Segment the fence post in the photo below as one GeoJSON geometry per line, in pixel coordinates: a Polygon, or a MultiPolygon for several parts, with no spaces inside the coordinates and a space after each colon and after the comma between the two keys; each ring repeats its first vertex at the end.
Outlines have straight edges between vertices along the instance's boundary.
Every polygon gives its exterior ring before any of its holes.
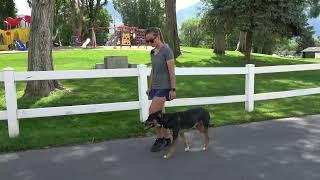
{"type": "Polygon", "coordinates": [[[255,75],[254,71],[255,65],[253,64],[247,64],[246,67],[246,77],[245,84],[246,82],[245,89],[246,98],[245,107],[246,111],[251,112],[254,110],[254,85],[255,75]]]}
{"type": "Polygon", "coordinates": [[[7,117],[8,125],[9,137],[17,137],[19,134],[19,122],[17,118],[17,103],[16,90],[14,73],[14,69],[10,68],[5,68],[4,71],[4,75],[5,93],[6,101],[7,117]]]}
{"type": "Polygon", "coordinates": [[[147,66],[145,65],[138,65],[138,75],[139,73],[138,80],[138,89],[139,93],[140,111],[140,120],[141,122],[145,121],[148,117],[148,98],[146,94],[146,92],[148,88],[148,84],[147,75],[148,77],[147,70],[147,66]]]}

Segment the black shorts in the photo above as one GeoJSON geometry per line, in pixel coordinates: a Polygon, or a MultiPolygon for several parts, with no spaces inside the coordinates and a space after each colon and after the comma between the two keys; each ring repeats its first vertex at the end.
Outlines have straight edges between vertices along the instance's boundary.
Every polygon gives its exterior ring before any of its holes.
{"type": "Polygon", "coordinates": [[[169,97],[170,89],[151,89],[149,93],[149,100],[151,100],[155,97],[165,97],[166,99],[166,101],[170,101],[169,97]]]}

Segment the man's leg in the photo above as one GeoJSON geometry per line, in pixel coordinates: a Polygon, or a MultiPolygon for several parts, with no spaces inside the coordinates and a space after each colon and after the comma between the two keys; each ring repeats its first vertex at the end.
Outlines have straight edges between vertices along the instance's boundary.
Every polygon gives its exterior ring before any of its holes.
{"type": "MultiPolygon", "coordinates": [[[[168,133],[168,130],[163,128],[157,127],[156,128],[156,134],[157,138],[151,149],[152,152],[154,152],[160,151],[164,148],[169,145],[171,141],[170,138],[170,133],[168,133]]],[[[149,110],[149,114],[160,111],[162,110],[164,113],[164,106],[166,99],[165,97],[154,97],[152,100],[149,110]]]]}

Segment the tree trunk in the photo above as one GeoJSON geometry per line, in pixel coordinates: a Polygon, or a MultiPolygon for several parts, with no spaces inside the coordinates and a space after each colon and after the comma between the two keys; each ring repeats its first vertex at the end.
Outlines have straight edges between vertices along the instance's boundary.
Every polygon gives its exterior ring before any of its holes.
{"type": "Polygon", "coordinates": [[[246,32],[242,31],[240,31],[239,40],[238,42],[236,51],[239,51],[243,53],[245,52],[246,42],[245,44],[246,40],[246,32]]]}
{"type": "MultiPolygon", "coordinates": [[[[30,36],[30,43],[28,55],[28,71],[46,71],[53,70],[52,55],[52,32],[54,9],[55,0],[39,0],[37,1],[32,1],[31,25],[30,36]]],[[[26,87],[24,96],[47,96],[53,91],[57,88],[62,89],[62,87],[57,80],[51,80],[49,81],[29,81],[26,87]]]]}
{"type": "Polygon", "coordinates": [[[70,21],[72,24],[72,31],[73,33],[71,34],[76,35],[77,35],[77,14],[76,1],[74,0],[70,0],[70,6],[71,10],[70,17],[70,21]]]}
{"type": "Polygon", "coordinates": [[[226,45],[225,41],[224,24],[223,22],[219,22],[219,23],[216,30],[215,35],[215,44],[214,53],[216,53],[218,55],[224,55],[225,53],[226,45]]]}
{"type": "MultiPolygon", "coordinates": [[[[96,14],[95,12],[96,8],[94,8],[98,5],[95,6],[95,0],[88,0],[87,8],[89,20],[89,28],[93,28],[95,23],[95,16],[96,18],[95,14],[96,14]]],[[[101,2],[99,0],[97,1],[101,2]]]]}
{"type": "Polygon", "coordinates": [[[80,1],[78,0],[78,7],[80,11],[79,18],[78,17],[78,22],[77,33],[79,34],[77,34],[80,39],[82,36],[82,30],[83,20],[85,7],[85,3],[84,0],[80,0],[80,1]]]}
{"type": "Polygon", "coordinates": [[[177,27],[176,12],[176,0],[165,0],[165,7],[167,34],[167,40],[169,45],[172,49],[174,53],[174,57],[177,58],[181,53],[179,44],[179,40],[177,27]]]}
{"type": "Polygon", "coordinates": [[[248,31],[246,34],[246,41],[245,45],[246,43],[245,52],[245,57],[246,61],[248,64],[251,63],[251,56],[250,56],[252,48],[253,33],[252,31],[248,31]]]}
{"type": "Polygon", "coordinates": [[[83,17],[84,15],[85,4],[84,0],[70,0],[71,12],[70,20],[72,23],[72,29],[73,35],[79,37],[77,38],[81,38],[82,32],[83,17]],[[76,12],[79,10],[79,13],[76,12]]]}

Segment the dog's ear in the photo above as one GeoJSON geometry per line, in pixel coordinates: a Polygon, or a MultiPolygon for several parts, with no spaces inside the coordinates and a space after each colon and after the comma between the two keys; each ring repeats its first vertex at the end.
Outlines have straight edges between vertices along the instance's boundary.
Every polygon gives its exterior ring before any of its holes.
{"type": "Polygon", "coordinates": [[[145,123],[149,121],[152,121],[154,118],[154,114],[150,114],[147,119],[146,121],[145,119],[145,123]]]}
{"type": "Polygon", "coordinates": [[[149,121],[156,120],[158,123],[162,121],[161,120],[163,117],[162,111],[159,111],[155,112],[149,115],[147,120],[145,121],[149,121]]]}

